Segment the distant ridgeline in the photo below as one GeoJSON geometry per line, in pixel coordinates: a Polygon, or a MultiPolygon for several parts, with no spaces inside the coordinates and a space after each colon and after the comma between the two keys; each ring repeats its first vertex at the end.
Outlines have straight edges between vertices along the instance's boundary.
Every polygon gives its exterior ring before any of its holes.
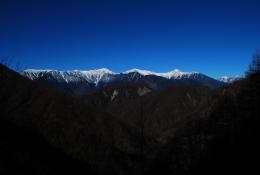
{"type": "Polygon", "coordinates": [[[78,96],[104,87],[113,86],[131,85],[134,86],[144,86],[148,88],[153,90],[157,90],[164,89],[173,85],[185,85],[202,86],[206,86],[211,88],[215,88],[220,87],[225,84],[226,79],[222,81],[216,80],[203,74],[196,72],[181,72],[177,70],[172,71],[165,73],[157,73],[149,71],[134,69],[121,73],[115,73],[107,69],[103,68],[103,69],[92,70],[86,71],[80,71],[76,70],[72,71],[66,71],[44,70],[26,70],[20,73],[32,80],[34,80],[46,85],[57,88],[69,94],[78,96]]]}

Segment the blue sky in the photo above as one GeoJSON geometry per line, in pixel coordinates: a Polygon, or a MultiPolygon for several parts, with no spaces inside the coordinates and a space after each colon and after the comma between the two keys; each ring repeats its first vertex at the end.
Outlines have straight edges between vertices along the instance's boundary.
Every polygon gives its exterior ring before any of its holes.
{"type": "Polygon", "coordinates": [[[116,72],[121,72],[133,68],[146,69],[158,72],[166,72],[177,68],[183,71],[198,71],[214,77],[219,77],[223,75],[241,75],[246,70],[255,49],[260,47],[260,14],[259,10],[260,2],[255,0],[172,0],[161,0],[155,1],[149,0],[70,0],[0,0],[0,57],[11,56],[24,67],[38,69],[55,69],[62,70],[108,68],[116,72]]]}

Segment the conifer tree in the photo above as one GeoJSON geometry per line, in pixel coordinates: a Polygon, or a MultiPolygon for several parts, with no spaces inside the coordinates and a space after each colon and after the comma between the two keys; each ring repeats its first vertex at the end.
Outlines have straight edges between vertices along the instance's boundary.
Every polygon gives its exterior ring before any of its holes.
{"type": "Polygon", "coordinates": [[[260,53],[257,49],[254,55],[253,55],[251,64],[249,65],[249,69],[247,73],[247,75],[249,75],[255,73],[260,73],[260,53]]]}

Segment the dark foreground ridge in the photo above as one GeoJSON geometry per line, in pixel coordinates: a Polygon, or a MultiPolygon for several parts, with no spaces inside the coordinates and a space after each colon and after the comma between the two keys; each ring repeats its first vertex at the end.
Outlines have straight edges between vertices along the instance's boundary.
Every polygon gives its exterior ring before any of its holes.
{"type": "Polygon", "coordinates": [[[72,97],[55,90],[49,88],[23,77],[2,65],[0,65],[0,86],[1,111],[0,124],[0,174],[91,174],[95,175],[104,174],[127,174],[131,175],[148,174],[174,174],[178,175],[189,174],[226,174],[259,172],[256,161],[259,156],[259,145],[258,141],[260,124],[259,120],[260,74],[253,74],[244,79],[216,90],[207,87],[182,85],[174,86],[158,91],[149,91],[143,84],[139,86],[112,86],[104,88],[96,92],[79,97],[72,97]]]}

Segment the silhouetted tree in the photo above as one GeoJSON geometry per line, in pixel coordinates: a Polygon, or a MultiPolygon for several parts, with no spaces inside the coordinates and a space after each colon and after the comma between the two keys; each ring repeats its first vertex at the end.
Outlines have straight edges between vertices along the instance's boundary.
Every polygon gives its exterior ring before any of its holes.
{"type": "Polygon", "coordinates": [[[10,67],[12,65],[13,59],[14,58],[8,57],[1,57],[0,60],[0,64],[5,65],[5,66],[10,67]]]}
{"type": "Polygon", "coordinates": [[[260,73],[260,53],[257,49],[255,53],[253,56],[251,64],[249,65],[249,69],[247,73],[247,75],[249,75],[253,73],[260,73]]]}
{"type": "Polygon", "coordinates": [[[0,64],[1,64],[9,68],[10,69],[15,70],[13,71],[19,72],[26,69],[24,68],[26,67],[23,67],[20,61],[15,59],[14,58],[14,57],[7,56],[5,57],[0,57],[0,64]]]}

